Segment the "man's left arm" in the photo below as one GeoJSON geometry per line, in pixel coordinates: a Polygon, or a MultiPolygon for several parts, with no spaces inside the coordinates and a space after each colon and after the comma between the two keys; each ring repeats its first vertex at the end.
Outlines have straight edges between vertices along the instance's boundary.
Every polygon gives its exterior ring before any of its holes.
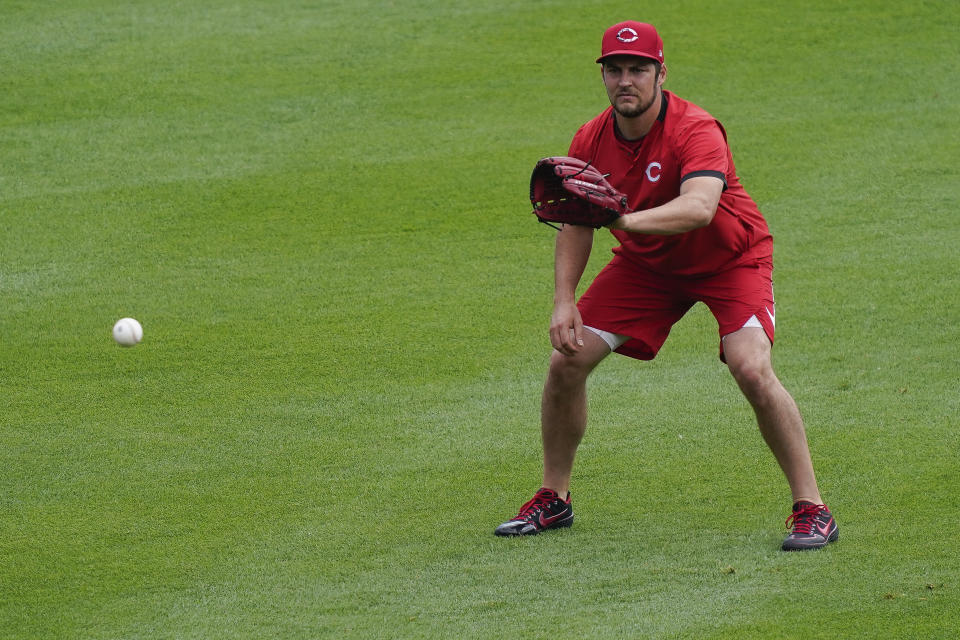
{"type": "Polygon", "coordinates": [[[659,206],[626,214],[614,221],[609,228],[644,234],[661,235],[676,235],[709,225],[714,216],[725,185],[721,178],[713,176],[695,176],[687,179],[681,185],[679,195],[671,201],[659,206]]]}

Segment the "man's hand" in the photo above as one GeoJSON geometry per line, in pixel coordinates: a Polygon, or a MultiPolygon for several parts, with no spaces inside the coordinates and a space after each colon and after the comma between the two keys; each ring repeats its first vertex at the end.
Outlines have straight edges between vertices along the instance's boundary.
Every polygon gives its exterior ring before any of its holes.
{"type": "Polygon", "coordinates": [[[574,356],[583,346],[583,325],[580,313],[575,304],[571,302],[559,302],[555,304],[550,327],[550,337],[552,345],[557,351],[566,356],[574,356]]]}

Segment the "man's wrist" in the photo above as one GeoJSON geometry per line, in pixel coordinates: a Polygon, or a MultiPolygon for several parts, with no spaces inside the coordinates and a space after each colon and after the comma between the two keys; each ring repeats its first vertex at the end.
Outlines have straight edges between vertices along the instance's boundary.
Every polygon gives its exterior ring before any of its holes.
{"type": "Polygon", "coordinates": [[[630,218],[635,212],[627,212],[622,215],[613,221],[607,228],[613,229],[622,230],[628,230],[629,225],[631,218],[630,218]]]}

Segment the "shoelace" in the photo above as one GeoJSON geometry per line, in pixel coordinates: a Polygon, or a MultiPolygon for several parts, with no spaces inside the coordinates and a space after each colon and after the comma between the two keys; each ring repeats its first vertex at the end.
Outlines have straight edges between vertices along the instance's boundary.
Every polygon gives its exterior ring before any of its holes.
{"type": "Polygon", "coordinates": [[[787,529],[793,528],[793,533],[798,533],[808,535],[812,532],[815,518],[826,509],[825,505],[819,505],[809,504],[803,506],[797,511],[791,514],[787,519],[785,523],[787,529]]]}
{"type": "Polygon", "coordinates": [[[555,499],[554,493],[545,491],[538,491],[533,498],[522,506],[516,518],[517,520],[525,519],[532,517],[541,511],[544,507],[555,499]]]}

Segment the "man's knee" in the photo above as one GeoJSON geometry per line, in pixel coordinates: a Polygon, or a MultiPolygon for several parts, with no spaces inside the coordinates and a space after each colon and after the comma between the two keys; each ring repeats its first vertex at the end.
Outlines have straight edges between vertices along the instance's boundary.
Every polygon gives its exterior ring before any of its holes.
{"type": "Polygon", "coordinates": [[[778,381],[772,367],[770,342],[761,329],[746,328],[724,337],[724,347],[727,364],[731,373],[743,391],[747,393],[754,391],[760,391],[778,381]]]}
{"type": "Polygon", "coordinates": [[[729,370],[744,393],[751,396],[762,393],[778,382],[769,359],[755,353],[752,357],[739,359],[734,361],[728,361],[729,370]]]}
{"type": "Polygon", "coordinates": [[[549,374],[550,378],[559,381],[567,381],[586,377],[585,367],[578,361],[576,357],[566,356],[554,350],[550,359],[549,374]]]}
{"type": "Polygon", "coordinates": [[[566,356],[554,350],[551,356],[548,377],[548,383],[561,387],[569,387],[583,384],[597,363],[590,359],[584,358],[581,353],[574,356],[566,356]]]}

